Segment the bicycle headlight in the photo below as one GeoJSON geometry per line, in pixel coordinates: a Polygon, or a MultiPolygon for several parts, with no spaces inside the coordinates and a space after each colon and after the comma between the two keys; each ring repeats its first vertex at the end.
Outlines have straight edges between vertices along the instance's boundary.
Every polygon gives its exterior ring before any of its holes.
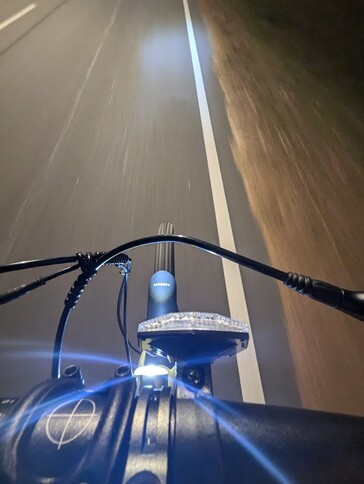
{"type": "Polygon", "coordinates": [[[165,367],[158,365],[149,364],[149,365],[142,366],[138,367],[134,370],[134,375],[137,376],[141,376],[152,377],[159,376],[168,375],[168,369],[165,367]]]}
{"type": "Polygon", "coordinates": [[[167,314],[140,323],[138,329],[138,337],[142,344],[143,349],[151,349],[163,352],[173,357],[182,359],[201,358],[212,361],[221,356],[230,356],[247,347],[249,337],[248,324],[214,313],[196,312],[180,312],[167,314]]]}

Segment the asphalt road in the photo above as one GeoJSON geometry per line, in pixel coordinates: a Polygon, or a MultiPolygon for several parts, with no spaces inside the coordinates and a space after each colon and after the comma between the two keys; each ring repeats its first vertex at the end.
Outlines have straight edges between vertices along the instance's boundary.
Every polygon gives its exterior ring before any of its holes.
{"type": "MultiPolygon", "coordinates": [[[[163,220],[173,221],[177,232],[219,243],[182,0],[95,0],[39,1],[34,9],[0,31],[0,208],[1,230],[0,245],[1,263],[27,259],[73,254],[79,251],[105,250],[135,238],[155,233],[163,220]]],[[[64,296],[73,280],[72,274],[0,309],[1,326],[0,395],[17,396],[49,375],[51,348],[64,296]]],[[[65,350],[68,355],[65,362],[80,362],[88,383],[109,377],[123,356],[122,341],[117,329],[115,310],[119,276],[115,269],[109,267],[91,283],[73,316],[67,332],[65,350]]],[[[243,269],[242,273],[266,402],[275,404],[300,405],[278,294],[272,282],[243,269]]],[[[230,150],[230,136],[222,94],[211,67],[210,48],[201,19],[192,0],[190,6],[204,81],[237,250],[264,262],[267,256],[262,239],[253,219],[230,150]]],[[[202,310],[224,314],[229,313],[221,262],[214,257],[185,248],[176,247],[176,262],[179,304],[180,310],[202,310]]],[[[130,280],[129,323],[132,333],[145,317],[147,285],[153,266],[153,248],[143,248],[133,254],[133,272],[130,280]]],[[[241,397],[236,359],[214,365],[214,385],[216,396],[239,401],[241,397]]],[[[1,276],[0,292],[50,271],[1,276]]],[[[26,6],[27,2],[2,0],[0,4],[0,24],[26,6]]]]}

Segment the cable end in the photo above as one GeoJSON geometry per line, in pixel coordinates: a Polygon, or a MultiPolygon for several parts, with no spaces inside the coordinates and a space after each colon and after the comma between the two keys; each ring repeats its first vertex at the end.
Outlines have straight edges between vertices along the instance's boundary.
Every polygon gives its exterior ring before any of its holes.
{"type": "Polygon", "coordinates": [[[320,280],[312,279],[308,276],[300,275],[296,273],[289,272],[286,281],[283,283],[288,287],[303,295],[306,295],[315,300],[346,313],[357,319],[364,321],[364,293],[346,290],[339,287],[320,280]]]}

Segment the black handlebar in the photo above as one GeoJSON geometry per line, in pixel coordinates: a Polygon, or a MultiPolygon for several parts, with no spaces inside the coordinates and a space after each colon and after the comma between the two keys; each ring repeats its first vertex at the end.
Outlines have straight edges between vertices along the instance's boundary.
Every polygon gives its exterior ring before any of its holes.
{"type": "Polygon", "coordinates": [[[48,380],[37,386],[23,398],[8,406],[8,411],[0,425],[0,482],[5,483],[110,483],[156,483],[161,482],[184,483],[302,482],[364,482],[364,418],[264,405],[218,401],[210,396],[201,394],[193,398],[180,398],[168,388],[159,389],[145,388],[136,397],[136,383],[129,373],[123,373],[92,392],[86,391],[79,373],[73,372],[72,376],[48,380]]]}

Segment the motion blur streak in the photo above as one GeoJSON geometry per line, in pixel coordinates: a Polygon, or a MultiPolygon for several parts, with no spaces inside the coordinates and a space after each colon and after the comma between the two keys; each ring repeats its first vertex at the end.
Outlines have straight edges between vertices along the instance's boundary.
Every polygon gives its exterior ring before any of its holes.
{"type": "Polygon", "coordinates": [[[82,96],[93,69],[99,56],[101,50],[109,33],[115,22],[117,13],[120,5],[120,2],[116,4],[111,16],[110,20],[106,28],[103,33],[102,37],[99,42],[97,49],[93,57],[82,83],[80,88],[77,94],[70,112],[67,118],[58,140],[55,146],[49,159],[47,167],[45,173],[45,177],[50,169],[53,162],[60,147],[64,141],[75,115],[79,105],[82,96]]]}
{"type": "MultiPolygon", "coordinates": [[[[126,365],[130,364],[126,361],[125,361],[100,355],[80,353],[70,352],[62,352],[62,358],[72,359],[80,361],[85,361],[89,363],[103,363],[109,365],[113,364],[118,366],[122,365],[126,365]]],[[[52,357],[53,353],[48,351],[32,351],[23,350],[19,351],[14,351],[5,356],[7,359],[14,358],[24,358],[35,359],[39,358],[46,359],[50,361],[52,357]]]]}
{"type": "MultiPolygon", "coordinates": [[[[216,416],[216,413],[212,410],[210,406],[203,402],[204,400],[210,402],[223,410],[233,416],[237,414],[235,412],[230,406],[216,398],[212,397],[207,394],[203,394],[203,396],[193,398],[193,402],[197,405],[217,421],[219,425],[225,429],[253,458],[278,482],[282,484],[288,484],[292,481],[286,477],[275,464],[268,459],[257,447],[239,432],[234,429],[224,418],[216,416]]],[[[177,380],[180,385],[186,387],[186,389],[195,394],[196,389],[183,380],[177,380]]]]}
{"type": "MultiPolygon", "coordinates": [[[[236,163],[242,177],[251,208],[265,239],[272,264],[284,270],[293,270],[355,290],[362,290],[364,286],[363,267],[364,214],[363,123],[360,114],[362,106],[353,75],[344,83],[343,69],[324,55],[320,58],[310,40],[300,38],[294,22],[280,14],[279,8],[291,2],[219,0],[213,3],[209,0],[198,0],[213,44],[214,63],[225,97],[226,106],[233,137],[232,146],[236,163]]],[[[304,406],[324,410],[364,415],[364,326],[348,317],[279,287],[284,305],[286,323],[295,364],[297,381],[304,406]]],[[[314,9],[317,2],[300,2],[310,6],[314,9]]],[[[321,30],[332,27],[326,25],[327,16],[321,30]]]]}
{"type": "MultiPolygon", "coordinates": [[[[224,428],[259,464],[278,482],[282,484],[287,484],[291,483],[291,480],[285,476],[275,464],[269,459],[251,442],[239,432],[234,429],[224,418],[219,417],[200,399],[195,398],[193,401],[202,409],[216,420],[220,426],[224,428]]],[[[214,398],[208,398],[215,404],[222,407],[226,411],[233,413],[233,410],[226,405],[214,398]]]]}

